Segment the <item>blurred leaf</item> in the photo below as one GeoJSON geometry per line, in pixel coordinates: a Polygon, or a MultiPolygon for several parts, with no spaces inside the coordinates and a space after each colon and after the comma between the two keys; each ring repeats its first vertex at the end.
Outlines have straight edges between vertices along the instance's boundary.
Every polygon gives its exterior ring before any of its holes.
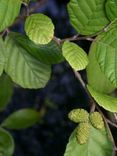
{"type": "Polygon", "coordinates": [[[23,110],[19,110],[13,113],[7,118],[2,122],[1,126],[6,128],[13,129],[24,129],[32,126],[37,123],[40,119],[40,115],[39,112],[35,111],[37,110],[31,109],[21,109],[23,110]]]}
{"type": "Polygon", "coordinates": [[[0,77],[2,75],[4,68],[5,60],[4,53],[5,49],[4,44],[2,37],[0,37],[0,77]]]}
{"type": "Polygon", "coordinates": [[[62,53],[60,47],[53,41],[52,41],[48,44],[44,45],[36,44],[30,40],[29,41],[28,37],[25,36],[18,33],[11,33],[10,36],[23,48],[29,53],[41,62],[47,64],[53,64],[62,62],[64,59],[62,55],[62,53]]]}
{"type": "Polygon", "coordinates": [[[44,64],[40,62],[32,56],[24,49],[18,44],[12,38],[8,36],[5,41],[5,45],[6,49],[4,53],[5,53],[6,61],[5,68],[5,72],[11,77],[14,82],[21,86],[25,88],[43,88],[47,83],[50,77],[51,70],[51,66],[47,65],[44,64]]]}
{"type": "Polygon", "coordinates": [[[117,112],[117,98],[113,97],[110,96],[96,91],[92,88],[89,86],[87,86],[88,89],[90,93],[97,103],[105,109],[111,112],[117,112]]]}
{"type": "Polygon", "coordinates": [[[54,35],[54,26],[50,18],[45,15],[40,13],[35,13],[37,14],[33,14],[28,17],[27,18],[25,24],[25,30],[28,37],[37,44],[48,44],[52,39],[54,35]]]}
{"type": "Polygon", "coordinates": [[[0,78],[0,111],[3,111],[6,107],[9,102],[10,101],[13,94],[13,84],[9,76],[5,74],[3,74],[0,78]]]}
{"type": "Polygon", "coordinates": [[[14,151],[14,141],[12,137],[9,132],[1,128],[0,129],[0,155],[3,156],[12,156],[14,151]]]}
{"type": "Polygon", "coordinates": [[[82,70],[85,69],[88,63],[88,59],[87,55],[84,51],[84,50],[74,43],[67,41],[65,42],[64,43],[62,49],[63,55],[67,61],[68,61],[72,68],[78,71],[78,70],[82,70]]]}
{"type": "Polygon", "coordinates": [[[97,91],[103,93],[111,93],[114,89],[115,91],[115,87],[114,86],[108,79],[101,70],[96,58],[96,55],[97,47],[95,43],[95,41],[94,41],[91,46],[90,48],[89,57],[88,55],[89,61],[89,63],[86,70],[87,72],[88,84],[97,91]]]}
{"type": "Polygon", "coordinates": [[[112,144],[109,139],[107,133],[105,129],[101,130],[95,129],[95,128],[91,126],[90,132],[90,136],[88,141],[87,142],[87,143],[80,145],[82,144],[78,144],[76,137],[76,130],[78,129],[75,129],[75,130],[70,137],[69,142],[67,145],[66,150],[64,156],[111,156],[112,154],[112,144]]]}
{"type": "Polygon", "coordinates": [[[107,0],[106,4],[105,5],[106,9],[106,13],[108,17],[110,20],[111,21],[117,18],[117,0],[107,0]]]}
{"type": "Polygon", "coordinates": [[[13,24],[11,23],[13,23],[15,19],[18,15],[20,11],[21,4],[21,0],[0,0],[0,32],[2,31],[7,27],[11,25],[13,24]]]}
{"type": "Polygon", "coordinates": [[[106,26],[109,22],[105,14],[104,5],[105,7],[105,0],[70,0],[69,4],[68,5],[68,11],[70,18],[71,23],[78,33],[82,34],[83,35],[90,35],[98,33],[101,30],[106,26]]]}
{"type": "Polygon", "coordinates": [[[58,107],[50,98],[46,97],[44,103],[47,108],[58,109],[58,107]]]}

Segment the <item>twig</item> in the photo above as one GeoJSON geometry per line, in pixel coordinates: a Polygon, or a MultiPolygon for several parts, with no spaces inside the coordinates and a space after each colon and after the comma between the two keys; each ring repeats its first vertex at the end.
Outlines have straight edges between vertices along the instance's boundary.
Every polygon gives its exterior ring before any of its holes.
{"type": "Polygon", "coordinates": [[[117,114],[115,113],[114,112],[114,117],[117,123],[117,114]]]}
{"type": "Polygon", "coordinates": [[[29,9],[30,14],[34,12],[38,9],[40,8],[47,3],[47,0],[38,0],[37,4],[29,9]]]}
{"type": "Polygon", "coordinates": [[[115,151],[117,151],[117,148],[114,148],[115,151]]]}
{"type": "MultiPolygon", "coordinates": [[[[29,9],[28,7],[28,15],[32,14],[34,12],[41,7],[48,1],[46,0],[39,0],[38,3],[37,1],[35,5],[30,7],[29,9]]],[[[13,26],[17,25],[19,22],[25,20],[25,19],[27,16],[27,10],[25,9],[24,8],[20,16],[18,16],[16,20],[13,24],[13,26]]]]}
{"type": "Polygon", "coordinates": [[[54,36],[53,39],[60,47],[61,41],[61,39],[54,36]]]}
{"type": "Polygon", "coordinates": [[[106,117],[107,122],[114,127],[116,127],[117,129],[117,124],[116,124],[112,122],[108,119],[106,117]]]}
{"type": "Polygon", "coordinates": [[[93,37],[92,39],[93,36],[79,36],[78,34],[71,37],[67,38],[61,40],[61,44],[62,43],[66,41],[74,41],[83,40],[94,41],[93,37]]]}
{"type": "Polygon", "coordinates": [[[95,111],[96,107],[96,106],[97,105],[93,104],[90,109],[90,113],[95,111]]]}
{"type": "Polygon", "coordinates": [[[82,78],[79,72],[78,72],[74,70],[73,71],[76,77],[79,81],[84,89],[89,98],[89,103],[91,106],[90,112],[93,112],[95,110],[96,104],[94,100],[91,96],[89,92],[86,87],[85,83],[82,78]]]}
{"type": "Polygon", "coordinates": [[[7,33],[7,35],[10,31],[9,28],[7,28],[2,32],[0,34],[2,37],[7,33]]]}
{"type": "Polygon", "coordinates": [[[30,14],[28,5],[25,5],[26,9],[26,15],[28,18],[29,14],[30,14]]]}
{"type": "Polygon", "coordinates": [[[86,89],[85,84],[79,72],[78,72],[73,69],[73,71],[76,77],[80,82],[83,88],[86,89]]]}
{"type": "Polygon", "coordinates": [[[96,107],[98,111],[99,111],[103,118],[105,122],[109,135],[109,137],[112,143],[113,147],[113,151],[112,156],[115,156],[116,152],[115,154],[115,149],[117,149],[115,142],[113,137],[109,126],[107,120],[104,115],[100,108],[97,106],[96,107]]]}

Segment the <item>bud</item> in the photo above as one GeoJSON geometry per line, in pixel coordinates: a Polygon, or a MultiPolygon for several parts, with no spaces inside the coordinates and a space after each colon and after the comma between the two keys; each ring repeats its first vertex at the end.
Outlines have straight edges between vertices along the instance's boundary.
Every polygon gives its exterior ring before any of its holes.
{"type": "Polygon", "coordinates": [[[98,129],[103,129],[104,127],[104,122],[102,117],[100,113],[98,112],[95,112],[91,113],[89,117],[90,119],[90,121],[93,126],[94,127],[98,129]]]}
{"type": "Polygon", "coordinates": [[[68,118],[72,121],[76,123],[85,122],[87,122],[89,119],[89,114],[86,110],[82,109],[74,109],[68,114],[68,118]]]}
{"type": "Polygon", "coordinates": [[[90,125],[87,121],[86,123],[80,123],[77,130],[76,135],[77,140],[79,144],[84,144],[88,141],[90,133],[90,125]]]}

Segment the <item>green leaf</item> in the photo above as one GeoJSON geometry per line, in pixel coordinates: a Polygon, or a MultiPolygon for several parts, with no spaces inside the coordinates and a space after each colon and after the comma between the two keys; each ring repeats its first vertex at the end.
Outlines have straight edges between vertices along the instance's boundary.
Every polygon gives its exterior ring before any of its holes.
{"type": "Polygon", "coordinates": [[[90,88],[92,87],[88,85],[87,87],[90,93],[97,103],[105,109],[111,112],[117,112],[117,98],[113,97],[110,96],[96,91],[92,88],[90,88]]]}
{"type": "Polygon", "coordinates": [[[11,77],[14,82],[25,88],[43,88],[47,83],[50,77],[51,69],[51,67],[40,62],[32,56],[24,49],[18,44],[9,36],[10,37],[7,37],[5,41],[5,45],[6,49],[4,53],[5,53],[6,60],[5,67],[5,72],[11,77]]]}
{"type": "Polygon", "coordinates": [[[101,70],[96,58],[96,53],[97,47],[95,43],[95,41],[94,41],[91,46],[89,54],[89,63],[86,70],[87,72],[88,84],[97,91],[99,92],[106,93],[110,93],[115,89],[114,85],[111,84],[111,83],[101,70]]]}
{"type": "Polygon", "coordinates": [[[30,1],[31,0],[22,0],[22,2],[28,4],[30,1]]]}
{"type": "Polygon", "coordinates": [[[78,71],[78,70],[82,70],[85,69],[88,63],[88,59],[87,55],[84,51],[84,50],[74,43],[72,43],[68,41],[67,41],[63,43],[62,49],[63,55],[67,61],[68,61],[72,68],[78,71]]]}
{"type": "Polygon", "coordinates": [[[106,13],[110,21],[112,21],[117,18],[117,0],[107,0],[106,5],[105,3],[106,13]]]}
{"type": "Polygon", "coordinates": [[[40,13],[35,13],[37,14],[33,14],[29,16],[26,20],[25,25],[25,30],[28,37],[37,44],[48,44],[52,39],[54,35],[54,26],[51,19],[45,15],[40,13]]]}
{"type": "Polygon", "coordinates": [[[0,77],[2,75],[4,68],[5,60],[4,53],[5,49],[4,44],[2,37],[0,37],[0,77]]]}
{"type": "Polygon", "coordinates": [[[14,141],[12,137],[9,132],[1,128],[0,129],[0,155],[3,156],[12,156],[14,151],[14,141]]]}
{"type": "Polygon", "coordinates": [[[90,35],[98,33],[101,30],[106,26],[109,22],[105,14],[105,9],[104,11],[105,4],[105,0],[70,0],[69,4],[68,5],[68,11],[70,18],[71,23],[74,28],[75,28],[77,32],[83,35],[90,35]]]}
{"type": "Polygon", "coordinates": [[[18,15],[20,11],[21,4],[21,0],[0,0],[0,32],[2,31],[7,27],[11,25],[13,24],[11,23],[13,23],[15,19],[18,15]]]}
{"type": "Polygon", "coordinates": [[[105,32],[101,34],[95,39],[95,43],[94,43],[96,47],[95,51],[96,55],[96,58],[101,70],[112,84],[116,87],[117,87],[117,20],[115,20],[109,27],[106,32],[105,32]]]}
{"type": "Polygon", "coordinates": [[[53,64],[62,62],[64,59],[62,55],[62,53],[60,47],[53,41],[52,41],[48,44],[44,45],[36,44],[30,40],[24,35],[22,35],[18,33],[11,33],[10,36],[13,37],[14,40],[23,48],[30,54],[40,61],[41,62],[47,64],[53,64]]]}
{"type": "Polygon", "coordinates": [[[17,111],[13,113],[7,118],[2,122],[1,126],[6,128],[13,129],[24,129],[32,126],[37,123],[40,119],[39,112],[35,111],[37,110],[31,109],[24,109],[17,111]]]}
{"type": "Polygon", "coordinates": [[[13,84],[9,76],[5,74],[3,74],[0,78],[0,111],[3,111],[6,107],[7,105],[10,101],[13,94],[13,84]]]}
{"type": "Polygon", "coordinates": [[[91,126],[90,132],[90,136],[88,141],[87,142],[87,143],[80,145],[82,144],[78,144],[76,137],[76,130],[78,129],[75,129],[75,130],[70,137],[69,142],[67,145],[66,150],[64,156],[111,156],[112,154],[112,144],[109,139],[107,134],[106,130],[98,130],[91,126]]]}

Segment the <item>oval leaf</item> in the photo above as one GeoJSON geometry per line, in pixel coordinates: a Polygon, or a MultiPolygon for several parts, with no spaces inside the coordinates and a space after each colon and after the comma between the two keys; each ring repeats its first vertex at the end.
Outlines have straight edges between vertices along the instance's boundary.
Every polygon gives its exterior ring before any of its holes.
{"type": "Polygon", "coordinates": [[[36,44],[30,40],[29,40],[27,36],[19,34],[20,33],[13,33],[13,31],[10,35],[16,42],[30,54],[40,61],[41,62],[47,64],[53,64],[62,62],[64,59],[62,55],[62,53],[60,47],[53,41],[52,41],[48,44],[44,45],[36,44]]]}
{"type": "Polygon", "coordinates": [[[90,93],[97,103],[102,107],[107,110],[111,112],[117,112],[117,98],[113,97],[110,96],[96,91],[92,88],[89,86],[87,86],[88,89],[90,93]]]}
{"type": "Polygon", "coordinates": [[[0,32],[2,31],[7,27],[11,25],[13,24],[11,23],[13,23],[15,19],[18,15],[20,11],[21,4],[21,0],[0,0],[0,32]]]}
{"type": "Polygon", "coordinates": [[[116,17],[117,19],[117,0],[107,0],[105,7],[106,7],[106,13],[108,17],[110,20],[111,21],[113,21],[116,17]]]}
{"type": "Polygon", "coordinates": [[[105,4],[105,0],[70,0],[69,4],[68,5],[68,11],[70,18],[71,23],[78,33],[85,35],[90,35],[98,33],[98,32],[106,26],[109,22],[105,14],[104,8],[105,4]]]}
{"type": "Polygon", "coordinates": [[[29,16],[26,20],[25,25],[25,30],[28,37],[37,44],[48,44],[52,39],[54,35],[54,26],[50,18],[43,14],[37,13],[39,14],[33,14],[29,16]]]}
{"type": "Polygon", "coordinates": [[[103,93],[110,93],[114,90],[115,90],[114,84],[113,86],[111,83],[101,70],[96,58],[96,52],[97,48],[95,42],[93,42],[91,46],[90,51],[88,56],[89,60],[89,63],[86,70],[87,72],[88,84],[97,91],[103,93]]]}
{"type": "Polygon", "coordinates": [[[95,51],[96,55],[96,59],[99,65],[101,70],[112,84],[116,87],[117,87],[117,45],[116,47],[117,43],[117,20],[115,20],[109,27],[106,32],[105,32],[101,34],[96,38],[95,43],[94,43],[96,48],[95,51]]]}
{"type": "Polygon", "coordinates": [[[39,121],[39,112],[35,111],[37,110],[31,109],[24,109],[17,111],[13,113],[6,119],[5,119],[1,125],[3,127],[11,129],[22,129],[30,127],[35,124],[39,121]]]}
{"type": "Polygon", "coordinates": [[[82,144],[83,145],[78,144],[76,137],[76,128],[75,130],[70,137],[69,142],[66,148],[66,150],[64,156],[111,156],[112,154],[112,144],[108,138],[108,136],[106,130],[98,130],[91,126],[90,132],[90,136],[88,141],[86,142],[88,143],[82,144]]]}
{"type": "Polygon", "coordinates": [[[82,70],[85,69],[88,63],[88,59],[87,55],[84,51],[84,50],[74,43],[72,43],[68,41],[67,41],[63,43],[62,49],[63,55],[67,61],[68,61],[72,68],[78,71],[78,70],[82,70]]]}
{"type": "Polygon", "coordinates": [[[0,111],[3,111],[6,107],[7,105],[10,101],[13,94],[13,84],[9,76],[5,74],[3,74],[0,78],[0,111]]]}
{"type": "Polygon", "coordinates": [[[6,49],[4,53],[5,53],[6,61],[5,68],[5,72],[11,77],[14,82],[21,86],[25,88],[43,88],[47,83],[50,77],[51,69],[51,67],[40,62],[32,56],[24,49],[18,44],[10,37],[7,37],[5,41],[5,45],[6,49]]]}
{"type": "Polygon", "coordinates": [[[0,129],[0,155],[3,156],[12,156],[14,151],[14,141],[12,137],[9,132],[1,128],[0,129]]]}

